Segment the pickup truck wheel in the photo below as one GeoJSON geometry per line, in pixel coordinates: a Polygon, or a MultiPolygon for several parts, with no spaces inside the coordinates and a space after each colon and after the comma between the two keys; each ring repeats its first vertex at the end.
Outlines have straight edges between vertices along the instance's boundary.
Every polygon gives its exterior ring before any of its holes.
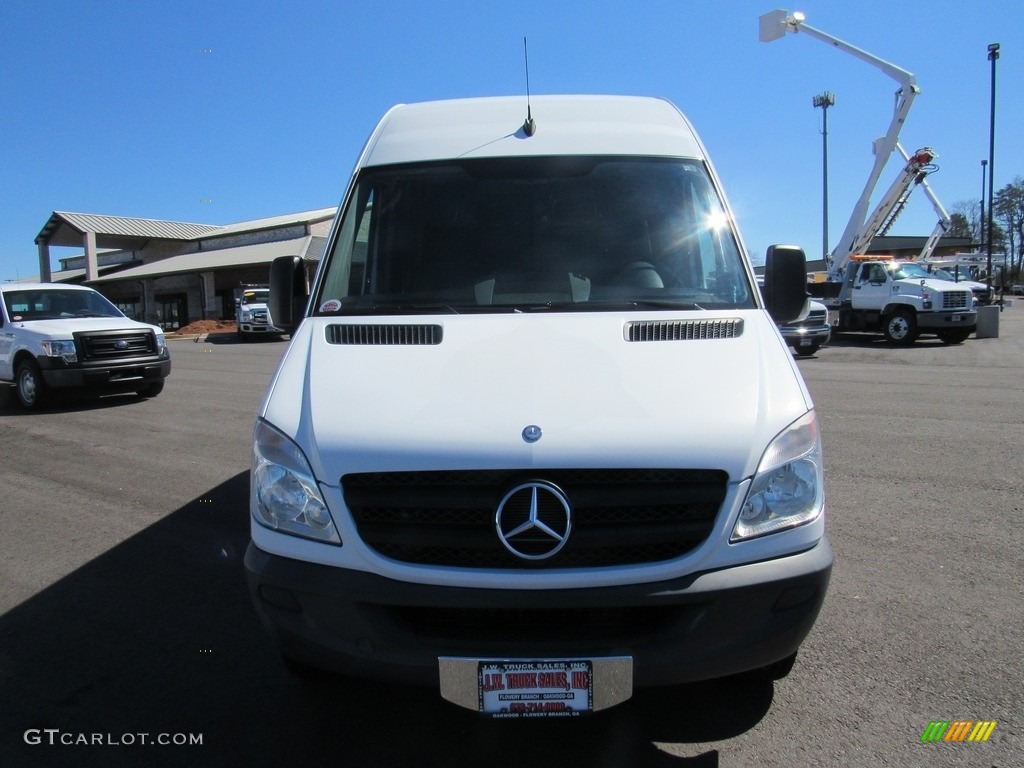
{"type": "Polygon", "coordinates": [[[887,340],[891,343],[897,345],[912,345],[918,336],[916,318],[912,310],[900,309],[888,316],[884,322],[884,333],[887,340]]]}
{"type": "Polygon", "coordinates": [[[798,356],[809,356],[813,355],[817,352],[819,348],[819,344],[813,344],[809,346],[797,346],[795,350],[798,356]]]}
{"type": "Polygon", "coordinates": [[[33,410],[41,408],[46,402],[48,398],[47,388],[37,364],[31,360],[26,360],[18,364],[15,379],[18,398],[23,408],[33,410]]]}
{"type": "Polygon", "coordinates": [[[971,330],[951,330],[949,331],[942,331],[937,334],[940,340],[945,344],[949,345],[962,343],[970,336],[971,330]]]}

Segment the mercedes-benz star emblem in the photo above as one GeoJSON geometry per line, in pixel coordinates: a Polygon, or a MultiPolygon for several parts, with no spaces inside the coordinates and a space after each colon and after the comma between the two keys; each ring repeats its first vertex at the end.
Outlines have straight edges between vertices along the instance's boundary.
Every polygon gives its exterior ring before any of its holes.
{"type": "Polygon", "coordinates": [[[498,505],[495,521],[499,538],[507,550],[518,557],[527,560],[540,560],[548,558],[560,551],[567,542],[571,528],[571,509],[565,494],[555,485],[541,481],[532,481],[518,486],[509,491],[498,505]]]}

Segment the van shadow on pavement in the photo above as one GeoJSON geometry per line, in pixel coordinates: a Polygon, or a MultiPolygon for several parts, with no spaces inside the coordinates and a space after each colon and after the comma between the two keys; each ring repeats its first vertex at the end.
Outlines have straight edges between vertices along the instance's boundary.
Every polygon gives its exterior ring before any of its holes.
{"type": "Polygon", "coordinates": [[[459,765],[718,766],[718,752],[712,748],[692,758],[676,758],[655,747],[654,742],[706,744],[741,734],[758,723],[772,705],[772,684],[726,681],[637,693],[627,704],[579,721],[490,722],[441,700],[435,690],[329,678],[312,684],[295,681],[285,671],[249,600],[242,561],[248,538],[248,472],[242,472],[46,588],[0,618],[0,763],[11,766],[234,765],[452,766],[459,765]],[[140,734],[201,735],[202,745],[142,745],[140,734]],[[27,744],[26,731],[39,736],[41,744],[27,744]],[[108,744],[90,744],[98,733],[108,744]]]}

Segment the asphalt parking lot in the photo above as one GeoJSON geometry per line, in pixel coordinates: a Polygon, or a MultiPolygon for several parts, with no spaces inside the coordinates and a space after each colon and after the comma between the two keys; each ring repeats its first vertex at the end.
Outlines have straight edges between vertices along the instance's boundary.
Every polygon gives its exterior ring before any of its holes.
{"type": "Polygon", "coordinates": [[[825,441],[829,532],[837,559],[824,609],[790,676],[777,684],[729,681],[642,692],[621,707],[578,721],[491,723],[446,703],[430,690],[345,680],[306,685],[286,675],[248,600],[241,560],[248,537],[248,466],[253,415],[286,341],[243,344],[217,338],[171,340],[173,371],[163,395],[148,401],[126,396],[67,402],[38,415],[19,412],[13,393],[0,390],[0,765],[314,766],[836,766],[1011,766],[1024,764],[1024,567],[1024,461],[1024,306],[1000,314],[1000,337],[949,347],[928,339],[903,350],[871,337],[843,337],[798,364],[816,401],[825,441]],[[997,721],[987,743],[921,742],[930,721],[997,721]]]}

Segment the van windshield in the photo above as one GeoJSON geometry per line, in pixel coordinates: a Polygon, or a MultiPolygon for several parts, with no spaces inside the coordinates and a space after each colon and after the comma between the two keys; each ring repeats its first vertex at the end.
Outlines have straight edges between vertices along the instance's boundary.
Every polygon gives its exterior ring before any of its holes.
{"type": "Polygon", "coordinates": [[[692,159],[589,157],[527,157],[478,159],[363,169],[351,196],[323,272],[314,305],[315,315],[405,312],[538,311],[674,308],[754,308],[755,300],[729,220],[703,163],[692,159]]]}

